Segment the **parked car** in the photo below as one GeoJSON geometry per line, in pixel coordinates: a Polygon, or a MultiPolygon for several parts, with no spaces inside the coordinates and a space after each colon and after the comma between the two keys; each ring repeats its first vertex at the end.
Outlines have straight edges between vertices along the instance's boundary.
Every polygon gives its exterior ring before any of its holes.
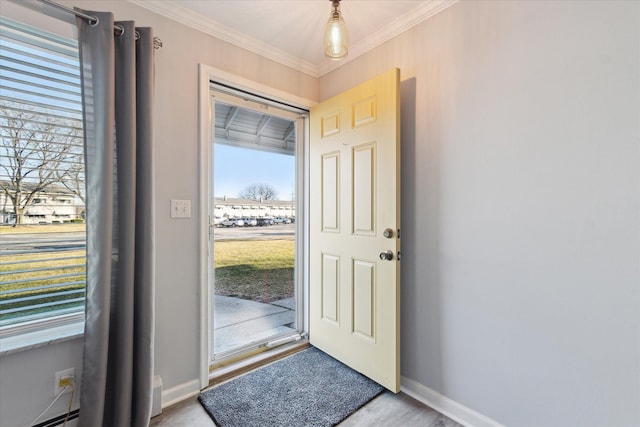
{"type": "Polygon", "coordinates": [[[244,220],[240,219],[232,218],[226,218],[220,222],[220,225],[226,227],[239,227],[244,226],[244,220]]]}
{"type": "Polygon", "coordinates": [[[275,224],[285,224],[290,223],[290,219],[289,221],[288,218],[282,217],[277,217],[273,220],[275,224]]]}
{"type": "Polygon", "coordinates": [[[274,223],[273,219],[269,217],[259,217],[261,218],[257,218],[257,225],[260,226],[266,226],[273,225],[274,223]]]}
{"type": "Polygon", "coordinates": [[[244,226],[246,227],[253,226],[251,227],[256,226],[258,225],[257,220],[258,219],[254,218],[246,217],[248,218],[244,218],[244,226]]]}

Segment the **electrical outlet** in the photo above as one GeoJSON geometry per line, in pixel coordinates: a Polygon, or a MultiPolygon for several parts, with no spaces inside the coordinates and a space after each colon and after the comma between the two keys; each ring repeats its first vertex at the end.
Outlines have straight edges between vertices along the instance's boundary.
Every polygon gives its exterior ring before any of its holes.
{"type": "MultiPolygon", "coordinates": [[[[64,389],[66,385],[71,384],[75,387],[75,368],[72,368],[57,372],[55,375],[55,395],[57,395],[64,389]]],[[[65,392],[66,393],[72,391],[69,387],[65,392]]]]}

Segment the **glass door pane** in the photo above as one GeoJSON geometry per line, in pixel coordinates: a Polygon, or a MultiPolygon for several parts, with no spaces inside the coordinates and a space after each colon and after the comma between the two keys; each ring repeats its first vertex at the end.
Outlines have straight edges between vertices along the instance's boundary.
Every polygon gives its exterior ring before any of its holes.
{"type": "Polygon", "coordinates": [[[297,333],[295,254],[296,242],[296,193],[295,118],[281,117],[270,109],[270,113],[215,101],[215,134],[213,148],[213,273],[214,277],[213,316],[213,354],[217,359],[262,345],[269,341],[297,333]]]}

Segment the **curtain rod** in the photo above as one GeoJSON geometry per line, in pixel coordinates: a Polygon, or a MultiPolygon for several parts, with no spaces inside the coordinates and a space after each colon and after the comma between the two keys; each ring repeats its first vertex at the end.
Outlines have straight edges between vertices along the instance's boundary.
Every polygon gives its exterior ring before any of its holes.
{"type": "MultiPolygon", "coordinates": [[[[69,13],[86,20],[92,25],[96,25],[99,21],[97,17],[86,14],[70,8],[55,2],[51,0],[38,0],[40,2],[63,11],[69,13]]],[[[117,35],[121,35],[124,34],[125,30],[123,26],[114,23],[114,29],[117,35]]],[[[153,44],[155,49],[159,49],[162,45],[162,41],[158,37],[154,37],[153,44]]],[[[136,31],[135,35],[137,40],[139,37],[139,33],[136,31]]]]}
{"type": "MultiPolygon", "coordinates": [[[[91,25],[95,25],[100,21],[97,17],[86,14],[75,10],[50,0],[38,0],[45,4],[58,9],[82,18],[88,21],[91,25]]],[[[124,27],[123,27],[115,23],[114,28],[118,34],[118,35],[122,35],[124,32],[124,27]]]]}

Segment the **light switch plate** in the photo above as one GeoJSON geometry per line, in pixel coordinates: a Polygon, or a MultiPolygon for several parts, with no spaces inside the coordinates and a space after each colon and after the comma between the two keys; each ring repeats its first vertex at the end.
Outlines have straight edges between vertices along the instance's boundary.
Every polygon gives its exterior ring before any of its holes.
{"type": "Polygon", "coordinates": [[[191,200],[171,200],[171,218],[191,218],[191,200]]]}

